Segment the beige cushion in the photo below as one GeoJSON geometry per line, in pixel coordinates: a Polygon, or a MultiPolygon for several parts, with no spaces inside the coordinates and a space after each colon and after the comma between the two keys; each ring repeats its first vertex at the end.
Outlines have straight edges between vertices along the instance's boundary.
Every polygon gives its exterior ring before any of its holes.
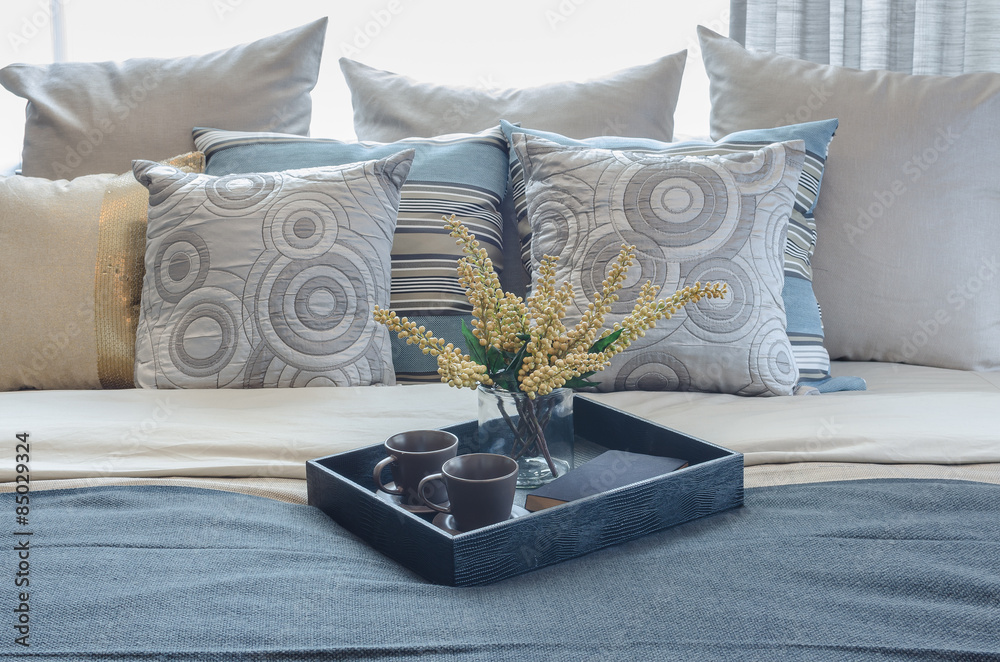
{"type": "Polygon", "coordinates": [[[122,62],[82,63],[58,63],[46,65],[11,64],[0,71],[0,85],[28,100],[22,170],[24,175],[66,180],[89,174],[127,171],[135,158],[158,160],[195,150],[190,132],[193,126],[216,126],[237,130],[268,130],[307,135],[311,116],[310,92],[316,83],[327,23],[326,19],[251,43],[206,55],[172,59],[133,59],[122,62]]]}
{"type": "Polygon", "coordinates": [[[840,126],[831,144],[815,216],[820,229],[814,260],[814,288],[826,320],[826,346],[833,358],[902,362],[961,369],[1000,369],[1000,161],[996,158],[1000,150],[1000,74],[972,74],[956,77],[918,76],[880,71],[861,71],[810,63],[770,53],[749,52],[735,42],[700,27],[704,61],[711,83],[713,137],[735,131],[837,117],[840,126]]]}
{"type": "MultiPolygon", "coordinates": [[[[0,391],[25,388],[46,389],[119,388],[132,387],[136,331],[143,273],[148,193],[130,172],[121,175],[105,174],[84,176],[71,181],[15,176],[0,179],[0,385],[0,391]]],[[[190,172],[202,172],[204,160],[199,152],[170,159],[169,163],[190,172]]]]}

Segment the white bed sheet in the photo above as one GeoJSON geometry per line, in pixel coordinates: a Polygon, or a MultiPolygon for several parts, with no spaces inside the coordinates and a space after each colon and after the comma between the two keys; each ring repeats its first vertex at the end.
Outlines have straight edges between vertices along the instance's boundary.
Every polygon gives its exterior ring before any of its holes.
{"type": "Polygon", "coordinates": [[[898,463],[966,464],[1000,462],[1000,372],[976,372],[883,363],[834,362],[834,374],[862,376],[867,381],[869,391],[772,398],[744,398],[726,395],[693,393],[614,393],[597,396],[601,401],[745,454],[745,465],[799,462],[898,463]]]}
{"type": "MultiPolygon", "coordinates": [[[[436,384],[420,386],[237,391],[57,391],[0,393],[0,438],[5,439],[0,483],[14,480],[14,434],[28,431],[31,444],[32,480],[125,477],[218,477],[302,479],[307,459],[379,442],[399,430],[442,426],[475,417],[476,393],[436,384]]],[[[745,454],[747,466],[780,463],[986,464],[1000,462],[1000,373],[978,373],[879,363],[836,363],[835,373],[859,375],[869,381],[869,391],[777,398],[747,398],[714,394],[630,392],[592,395],[595,399],[745,454]]]]}

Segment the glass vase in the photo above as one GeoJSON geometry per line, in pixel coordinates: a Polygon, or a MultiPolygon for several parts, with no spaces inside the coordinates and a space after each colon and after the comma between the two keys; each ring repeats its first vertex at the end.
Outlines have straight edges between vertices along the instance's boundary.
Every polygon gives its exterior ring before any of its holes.
{"type": "Polygon", "coordinates": [[[533,488],[544,484],[562,475],[574,467],[574,436],[572,414],[573,390],[566,388],[557,389],[548,394],[531,399],[524,393],[480,386],[478,390],[478,443],[481,451],[507,455],[517,460],[519,467],[517,488],[533,488]]]}

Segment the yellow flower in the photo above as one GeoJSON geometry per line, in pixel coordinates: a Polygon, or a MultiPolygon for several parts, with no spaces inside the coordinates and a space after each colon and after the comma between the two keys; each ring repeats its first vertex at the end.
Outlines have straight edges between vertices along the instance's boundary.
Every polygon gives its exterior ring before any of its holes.
{"type": "Polygon", "coordinates": [[[582,383],[595,372],[605,369],[615,355],[621,352],[661,319],[668,319],[682,307],[705,298],[723,298],[727,290],[726,284],[696,283],[675,292],[669,297],[657,299],[658,287],[647,281],[643,284],[631,312],[611,328],[604,328],[605,316],[612,310],[635,259],[635,246],[624,245],[578,323],[568,330],[562,321],[573,298],[572,286],[567,282],[557,285],[555,276],[558,256],[542,256],[532,295],[526,300],[503,290],[486,251],[464,225],[453,216],[445,219],[445,225],[464,253],[457,263],[458,278],[472,306],[471,328],[463,330],[469,354],[438,338],[429,330],[376,306],[372,317],[426,354],[436,357],[441,380],[454,387],[475,388],[480,384],[512,390],[518,389],[533,398],[561,387],[582,383]]]}

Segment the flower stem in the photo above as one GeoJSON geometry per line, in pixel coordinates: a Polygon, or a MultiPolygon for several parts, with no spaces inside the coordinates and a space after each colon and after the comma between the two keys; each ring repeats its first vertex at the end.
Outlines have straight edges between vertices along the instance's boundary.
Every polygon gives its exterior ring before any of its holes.
{"type": "Polygon", "coordinates": [[[553,477],[558,477],[558,471],[549,451],[544,432],[544,427],[548,424],[555,402],[545,409],[542,415],[544,420],[540,420],[535,406],[535,402],[532,398],[515,396],[515,401],[517,405],[520,420],[526,423],[529,429],[528,434],[523,441],[524,447],[516,454],[515,459],[530,449],[535,451],[535,456],[540,451],[547,463],[553,477]]]}
{"type": "Polygon", "coordinates": [[[536,401],[521,393],[508,392],[514,401],[518,419],[516,424],[505,408],[503,391],[499,389],[490,389],[496,401],[498,411],[513,436],[512,448],[509,455],[516,461],[525,455],[532,456],[543,455],[554,478],[559,475],[558,469],[550,453],[544,432],[558,403],[556,400],[546,401],[536,407],[536,401]]]}

